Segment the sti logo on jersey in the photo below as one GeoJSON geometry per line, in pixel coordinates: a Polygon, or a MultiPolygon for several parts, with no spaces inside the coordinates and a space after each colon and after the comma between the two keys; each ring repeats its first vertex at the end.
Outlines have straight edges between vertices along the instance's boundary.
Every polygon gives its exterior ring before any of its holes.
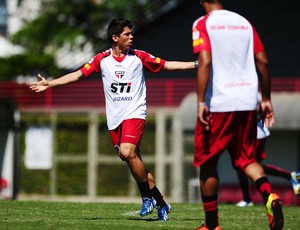
{"type": "Polygon", "coordinates": [[[125,75],[125,71],[115,71],[115,74],[118,79],[120,79],[125,75]]]}
{"type": "Polygon", "coordinates": [[[115,93],[119,92],[122,93],[126,92],[124,93],[129,93],[131,88],[131,82],[127,82],[129,83],[112,83],[111,86],[111,92],[115,93]]]}

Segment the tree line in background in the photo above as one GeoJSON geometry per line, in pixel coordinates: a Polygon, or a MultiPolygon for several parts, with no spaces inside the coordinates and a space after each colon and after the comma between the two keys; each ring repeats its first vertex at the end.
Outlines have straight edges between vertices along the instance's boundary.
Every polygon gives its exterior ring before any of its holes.
{"type": "Polygon", "coordinates": [[[66,72],[55,64],[55,55],[59,49],[63,47],[66,43],[70,44],[72,48],[81,49],[86,43],[90,43],[95,51],[95,53],[109,47],[107,40],[106,31],[107,25],[112,18],[119,17],[130,19],[134,24],[135,30],[145,25],[173,7],[182,0],[129,0],[125,1],[115,0],[86,0],[82,1],[74,0],[67,1],[61,0],[52,0],[48,1],[44,1],[42,7],[40,16],[26,24],[21,30],[11,36],[10,40],[15,44],[21,45],[25,48],[25,52],[21,55],[17,55],[6,58],[0,58],[0,80],[14,80],[16,76],[23,75],[33,74],[41,70],[55,74],[66,72]]]}

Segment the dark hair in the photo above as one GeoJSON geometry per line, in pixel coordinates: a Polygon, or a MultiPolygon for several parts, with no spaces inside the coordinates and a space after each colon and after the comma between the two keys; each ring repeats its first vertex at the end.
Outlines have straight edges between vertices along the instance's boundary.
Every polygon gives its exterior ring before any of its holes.
{"type": "Polygon", "coordinates": [[[120,35],[124,30],[125,27],[132,29],[132,22],[128,20],[120,18],[116,18],[112,20],[108,26],[107,31],[107,35],[108,39],[112,44],[113,42],[112,37],[113,35],[120,36],[120,35]]]}

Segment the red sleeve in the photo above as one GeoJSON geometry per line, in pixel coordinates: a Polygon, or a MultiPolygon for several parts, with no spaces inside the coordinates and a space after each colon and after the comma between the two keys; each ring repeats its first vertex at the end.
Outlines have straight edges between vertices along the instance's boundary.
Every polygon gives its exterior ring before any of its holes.
{"type": "Polygon", "coordinates": [[[103,58],[109,56],[110,54],[110,50],[108,50],[101,53],[99,53],[96,55],[87,63],[80,69],[83,74],[87,77],[91,75],[94,72],[100,72],[100,63],[103,58]]]}
{"type": "Polygon", "coordinates": [[[252,25],[253,30],[254,42],[254,54],[256,54],[260,52],[264,51],[264,48],[262,43],[254,27],[252,25]]]}
{"type": "Polygon", "coordinates": [[[157,73],[159,73],[164,67],[166,61],[160,58],[154,56],[144,51],[138,50],[134,50],[135,55],[137,55],[141,60],[145,69],[150,72],[157,73]]]}
{"type": "Polygon", "coordinates": [[[200,18],[195,21],[193,25],[192,31],[193,49],[194,54],[198,54],[201,51],[211,51],[211,46],[209,37],[207,32],[206,25],[206,21],[209,16],[210,15],[206,15],[206,16],[200,18]]]}

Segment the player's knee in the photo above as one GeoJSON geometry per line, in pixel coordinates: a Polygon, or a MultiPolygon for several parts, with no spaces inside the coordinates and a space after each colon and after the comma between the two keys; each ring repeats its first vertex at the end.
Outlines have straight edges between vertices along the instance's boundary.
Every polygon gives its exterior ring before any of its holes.
{"type": "Polygon", "coordinates": [[[136,152],[135,154],[134,148],[133,148],[129,145],[128,145],[125,144],[120,146],[120,157],[126,161],[130,161],[137,157],[136,152]]]}

